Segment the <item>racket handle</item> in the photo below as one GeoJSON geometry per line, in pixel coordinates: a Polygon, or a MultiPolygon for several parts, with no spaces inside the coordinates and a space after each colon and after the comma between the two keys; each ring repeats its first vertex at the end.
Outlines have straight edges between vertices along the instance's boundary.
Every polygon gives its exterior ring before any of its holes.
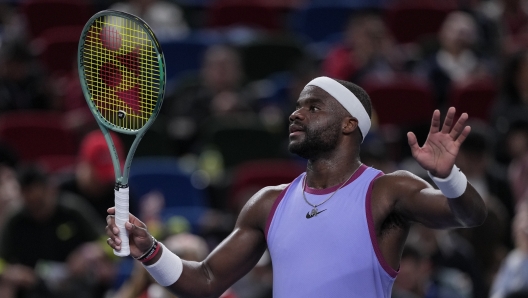
{"type": "Polygon", "coordinates": [[[121,241],[121,249],[117,252],[114,248],[114,254],[118,256],[124,257],[130,255],[129,239],[128,234],[125,228],[125,223],[129,221],[129,188],[127,187],[125,188],[118,188],[118,190],[115,190],[115,223],[119,230],[119,237],[121,241]]]}

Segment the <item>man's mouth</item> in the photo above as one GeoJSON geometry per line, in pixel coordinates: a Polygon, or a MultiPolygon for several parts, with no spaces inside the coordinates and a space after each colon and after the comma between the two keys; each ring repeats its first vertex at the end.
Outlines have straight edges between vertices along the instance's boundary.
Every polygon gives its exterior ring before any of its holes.
{"type": "Polygon", "coordinates": [[[294,135],[298,135],[302,133],[304,133],[304,128],[302,126],[293,124],[289,127],[290,136],[294,135]]]}

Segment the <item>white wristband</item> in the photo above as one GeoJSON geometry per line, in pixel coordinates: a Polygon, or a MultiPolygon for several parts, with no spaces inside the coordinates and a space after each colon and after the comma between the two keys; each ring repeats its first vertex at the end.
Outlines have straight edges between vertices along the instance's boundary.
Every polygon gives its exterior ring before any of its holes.
{"type": "Polygon", "coordinates": [[[428,172],[429,176],[434,182],[445,196],[448,198],[457,198],[461,196],[465,192],[467,185],[467,179],[465,175],[460,171],[461,170],[454,165],[448,177],[444,178],[439,178],[434,176],[428,172]]]}
{"type": "Polygon", "coordinates": [[[173,253],[168,249],[160,242],[160,244],[162,247],[162,254],[159,260],[155,263],[151,265],[143,265],[144,267],[157,282],[164,287],[169,286],[173,284],[178,280],[182,273],[183,269],[183,262],[177,255],[173,253]]]}

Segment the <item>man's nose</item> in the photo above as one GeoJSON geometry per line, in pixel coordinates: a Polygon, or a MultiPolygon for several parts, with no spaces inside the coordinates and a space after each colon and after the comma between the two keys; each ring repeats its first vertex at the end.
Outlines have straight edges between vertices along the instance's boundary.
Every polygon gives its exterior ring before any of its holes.
{"type": "Polygon", "coordinates": [[[302,112],[302,108],[299,108],[292,112],[292,113],[289,117],[290,122],[292,122],[296,120],[304,120],[304,116],[302,112]]]}

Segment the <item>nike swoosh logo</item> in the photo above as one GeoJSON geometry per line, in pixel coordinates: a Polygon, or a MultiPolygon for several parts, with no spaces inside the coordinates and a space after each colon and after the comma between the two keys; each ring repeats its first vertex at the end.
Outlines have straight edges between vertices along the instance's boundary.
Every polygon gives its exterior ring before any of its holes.
{"type": "Polygon", "coordinates": [[[327,210],[328,209],[324,209],[324,210],[318,212],[314,214],[310,214],[310,212],[307,212],[306,217],[308,219],[309,219],[327,210]]]}

